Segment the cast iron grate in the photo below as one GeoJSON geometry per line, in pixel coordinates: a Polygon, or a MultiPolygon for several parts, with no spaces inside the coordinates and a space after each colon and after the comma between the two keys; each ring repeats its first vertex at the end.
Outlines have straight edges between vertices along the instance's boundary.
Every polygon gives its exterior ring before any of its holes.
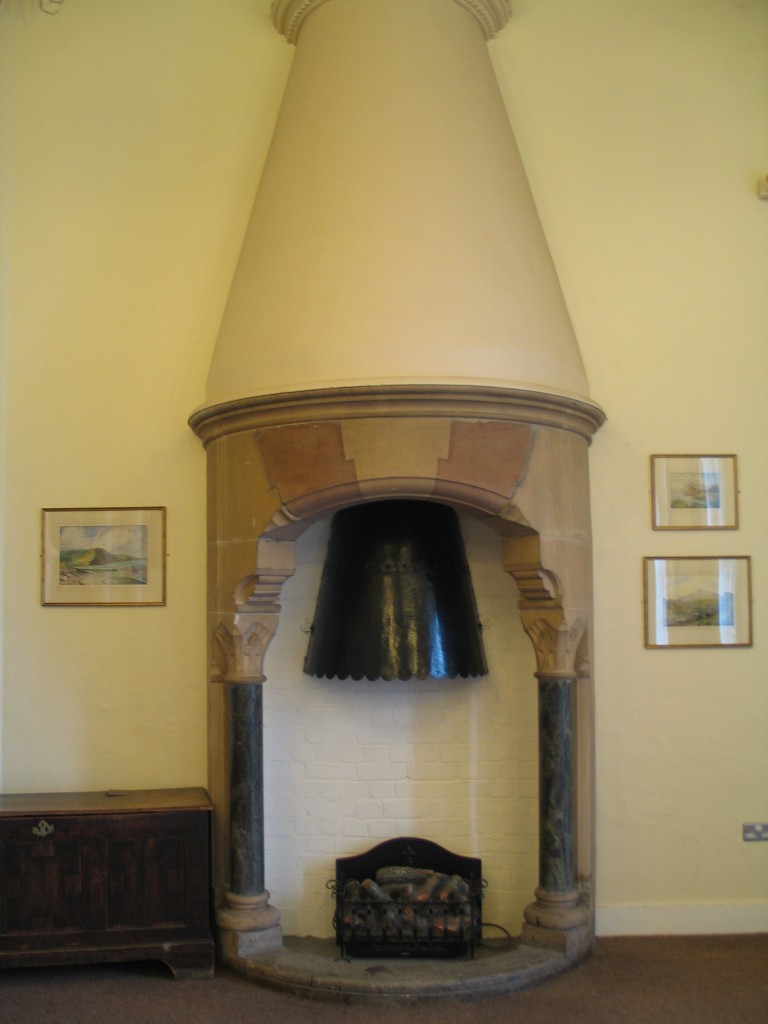
{"type": "Polygon", "coordinates": [[[427,839],[409,837],[386,841],[360,855],[336,859],[336,878],[327,884],[337,901],[333,924],[342,956],[375,957],[430,957],[463,956],[471,959],[482,932],[482,900],[484,885],[480,859],[456,854],[427,839]]]}

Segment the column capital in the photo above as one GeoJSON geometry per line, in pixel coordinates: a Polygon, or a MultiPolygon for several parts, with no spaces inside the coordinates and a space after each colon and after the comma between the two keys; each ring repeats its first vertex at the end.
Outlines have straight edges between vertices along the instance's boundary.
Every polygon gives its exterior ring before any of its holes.
{"type": "MultiPolygon", "coordinates": [[[[330,0],[272,0],[272,20],[278,31],[285,36],[289,43],[296,44],[301,27],[307,16],[315,9],[330,0]]],[[[487,39],[493,38],[506,24],[510,16],[509,0],[451,0],[471,13],[479,23],[487,39]]]]}
{"type": "Polygon", "coordinates": [[[521,617],[524,628],[533,645],[537,662],[537,679],[575,679],[578,675],[576,662],[579,646],[585,634],[585,624],[577,619],[571,624],[565,623],[562,614],[545,614],[522,610],[521,617]]]}
{"type": "MultiPolygon", "coordinates": [[[[562,607],[554,601],[542,601],[543,608],[532,605],[523,598],[519,601],[520,616],[523,627],[533,646],[537,664],[536,677],[540,679],[577,679],[580,674],[578,662],[582,641],[586,633],[585,623],[579,619],[567,623],[562,607]]],[[[513,571],[512,576],[517,580],[519,576],[513,571]]]]}
{"type": "Polygon", "coordinates": [[[228,621],[219,621],[213,629],[211,652],[211,681],[220,683],[257,684],[265,682],[266,678],[263,671],[264,659],[267,648],[275,633],[279,622],[279,614],[254,613],[249,615],[237,614],[228,621]]]}

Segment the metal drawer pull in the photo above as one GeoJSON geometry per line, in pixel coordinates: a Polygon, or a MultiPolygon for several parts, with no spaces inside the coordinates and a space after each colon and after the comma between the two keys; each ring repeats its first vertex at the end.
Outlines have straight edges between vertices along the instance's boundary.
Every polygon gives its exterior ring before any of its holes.
{"type": "Polygon", "coordinates": [[[54,826],[42,818],[39,823],[32,827],[32,833],[37,836],[45,838],[55,831],[54,826]]]}

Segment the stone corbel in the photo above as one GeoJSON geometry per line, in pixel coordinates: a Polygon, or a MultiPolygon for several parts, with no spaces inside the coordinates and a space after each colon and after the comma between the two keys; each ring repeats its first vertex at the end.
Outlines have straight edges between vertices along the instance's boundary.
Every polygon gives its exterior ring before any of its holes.
{"type": "Polygon", "coordinates": [[[568,624],[563,608],[561,587],[557,575],[535,563],[513,565],[507,569],[516,581],[520,595],[518,604],[522,624],[534,648],[537,662],[537,676],[577,676],[576,660],[585,631],[585,625],[580,619],[568,624]]]}
{"type": "Polygon", "coordinates": [[[278,627],[281,607],[279,599],[283,584],[295,572],[295,543],[291,541],[276,541],[262,538],[257,545],[257,572],[243,578],[236,589],[234,615],[218,621],[213,630],[211,677],[213,681],[231,683],[260,683],[265,681],[264,662],[267,649],[278,627]]]}

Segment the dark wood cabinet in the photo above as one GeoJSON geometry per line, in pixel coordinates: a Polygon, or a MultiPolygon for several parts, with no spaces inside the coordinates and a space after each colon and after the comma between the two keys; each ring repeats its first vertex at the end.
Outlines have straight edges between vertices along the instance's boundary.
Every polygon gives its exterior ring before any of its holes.
{"type": "Polygon", "coordinates": [[[0,796],[0,967],[154,959],[167,963],[175,976],[213,974],[214,949],[210,923],[210,800],[202,788],[98,793],[23,794],[0,796]]]}

